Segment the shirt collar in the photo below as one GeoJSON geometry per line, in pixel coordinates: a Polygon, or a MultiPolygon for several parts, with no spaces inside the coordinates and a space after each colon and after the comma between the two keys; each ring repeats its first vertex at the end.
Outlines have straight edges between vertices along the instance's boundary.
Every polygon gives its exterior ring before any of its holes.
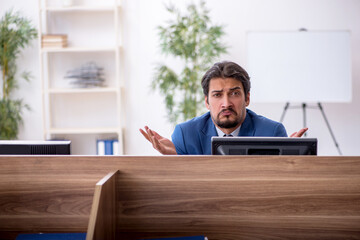
{"type": "MultiPolygon", "coordinates": [[[[238,136],[239,134],[239,130],[240,132],[241,124],[239,127],[235,129],[232,133],[229,133],[233,136],[238,136]]],[[[215,125],[215,126],[218,136],[223,137],[221,136],[227,135],[223,132],[215,125]]]]}

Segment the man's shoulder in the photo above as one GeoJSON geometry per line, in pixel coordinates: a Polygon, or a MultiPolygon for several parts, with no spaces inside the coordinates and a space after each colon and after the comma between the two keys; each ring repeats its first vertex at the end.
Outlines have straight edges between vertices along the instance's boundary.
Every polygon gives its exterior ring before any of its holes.
{"type": "Polygon", "coordinates": [[[263,116],[259,115],[252,111],[247,109],[247,114],[251,120],[249,121],[252,122],[253,136],[269,136],[286,137],[287,135],[286,130],[282,123],[272,120],[263,116]]]}
{"type": "Polygon", "coordinates": [[[263,124],[276,125],[280,124],[279,122],[275,121],[261,115],[256,114],[255,112],[249,109],[247,109],[247,113],[253,121],[255,123],[263,124]]]}
{"type": "Polygon", "coordinates": [[[210,112],[208,112],[200,116],[195,117],[189,120],[179,124],[177,125],[180,126],[182,128],[196,128],[200,126],[202,126],[203,127],[205,123],[209,120],[210,116],[210,112]]]}

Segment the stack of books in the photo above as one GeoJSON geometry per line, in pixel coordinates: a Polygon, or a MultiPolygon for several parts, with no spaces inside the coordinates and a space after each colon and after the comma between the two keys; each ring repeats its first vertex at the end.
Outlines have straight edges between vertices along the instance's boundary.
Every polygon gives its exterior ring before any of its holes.
{"type": "Polygon", "coordinates": [[[61,34],[55,35],[51,34],[49,35],[42,35],[42,47],[45,48],[60,48],[67,47],[67,35],[61,34]]]}

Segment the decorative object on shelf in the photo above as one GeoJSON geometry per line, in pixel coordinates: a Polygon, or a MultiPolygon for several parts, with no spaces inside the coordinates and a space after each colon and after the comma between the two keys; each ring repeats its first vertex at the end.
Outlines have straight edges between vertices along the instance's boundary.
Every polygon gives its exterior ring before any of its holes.
{"type": "MultiPolygon", "coordinates": [[[[28,105],[24,104],[22,99],[10,99],[12,91],[18,87],[17,82],[18,75],[16,72],[17,68],[16,61],[22,49],[23,49],[29,44],[31,40],[37,37],[37,30],[34,28],[29,20],[21,16],[19,12],[14,12],[10,10],[1,18],[0,23],[0,63],[2,87],[0,94],[0,139],[16,139],[19,131],[19,126],[22,122],[22,118],[21,113],[23,108],[30,109],[28,105]]],[[[30,78],[30,72],[23,72],[20,77],[28,81],[30,78]]]]}
{"type": "Polygon", "coordinates": [[[60,48],[67,47],[68,42],[67,39],[67,35],[61,34],[56,34],[58,35],[52,34],[48,34],[46,35],[42,35],[42,39],[41,43],[43,48],[60,48]]]}
{"type": "Polygon", "coordinates": [[[77,87],[83,88],[100,87],[105,87],[104,83],[105,79],[104,77],[103,68],[96,66],[98,65],[94,62],[89,62],[78,68],[68,71],[65,77],[66,78],[75,79],[69,83],[77,87]]]}
{"type": "Polygon", "coordinates": [[[168,21],[166,25],[158,27],[160,40],[160,44],[163,54],[167,55],[169,54],[183,60],[185,66],[180,74],[178,74],[168,66],[161,64],[157,67],[155,77],[152,83],[153,89],[157,89],[164,95],[169,119],[173,123],[181,122],[185,120],[193,118],[203,111],[203,95],[200,80],[202,76],[205,72],[221,54],[227,52],[227,47],[220,41],[222,36],[224,35],[223,26],[212,24],[209,15],[209,11],[205,6],[205,1],[201,1],[199,8],[194,4],[190,4],[187,8],[187,13],[183,14],[172,5],[166,8],[174,16],[175,20],[168,21]]]}

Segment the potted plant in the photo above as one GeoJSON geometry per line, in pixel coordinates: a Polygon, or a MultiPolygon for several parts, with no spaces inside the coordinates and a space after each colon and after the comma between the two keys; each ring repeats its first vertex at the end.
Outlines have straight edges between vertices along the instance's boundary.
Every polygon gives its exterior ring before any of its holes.
{"type": "Polygon", "coordinates": [[[213,65],[213,61],[219,57],[222,53],[226,53],[227,48],[221,41],[221,37],[224,35],[223,26],[212,24],[209,15],[209,11],[206,7],[204,1],[201,1],[199,6],[191,3],[187,8],[187,13],[183,14],[173,6],[167,7],[167,10],[174,16],[174,20],[168,21],[166,25],[158,27],[162,53],[182,59],[184,67],[179,75],[167,65],[161,64],[157,67],[155,77],[152,83],[153,89],[158,89],[164,96],[169,119],[173,123],[186,120],[194,117],[203,112],[203,95],[200,81],[202,76],[209,67],[213,65]]]}
{"type": "MultiPolygon", "coordinates": [[[[17,69],[16,64],[16,60],[19,56],[20,50],[26,47],[32,39],[37,38],[37,31],[26,18],[21,17],[19,12],[14,12],[10,10],[1,18],[0,23],[0,68],[1,72],[0,81],[2,87],[0,93],[0,139],[16,139],[19,131],[19,126],[22,121],[21,113],[23,108],[29,108],[21,99],[12,99],[11,96],[12,91],[17,88],[17,79],[20,77],[15,73],[17,69]]],[[[30,76],[29,72],[24,72],[19,76],[24,79],[28,81],[30,76]]]]}

